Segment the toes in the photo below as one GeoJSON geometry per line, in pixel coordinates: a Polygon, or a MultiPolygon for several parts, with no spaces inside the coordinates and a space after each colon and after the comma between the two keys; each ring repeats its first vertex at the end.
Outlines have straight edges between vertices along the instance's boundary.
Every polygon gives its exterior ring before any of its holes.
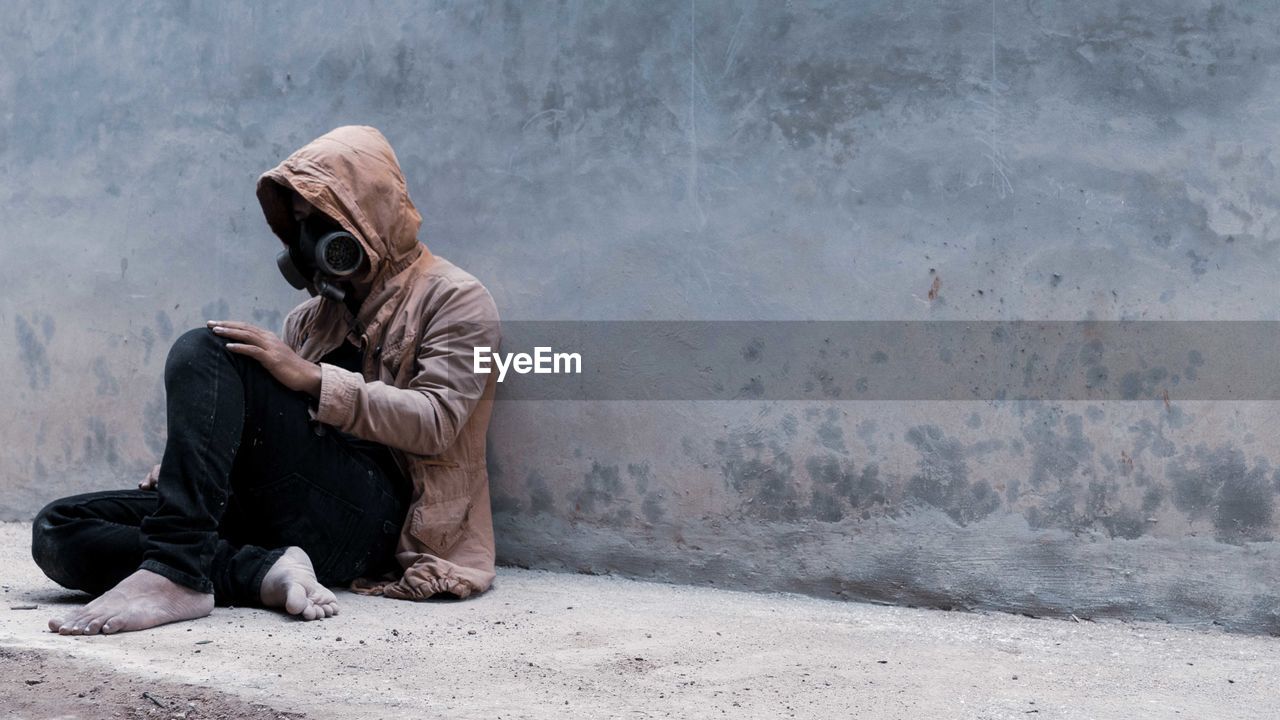
{"type": "Polygon", "coordinates": [[[104,622],[101,629],[103,634],[112,634],[118,632],[123,629],[124,623],[122,618],[118,616],[115,616],[104,622]]]}
{"type": "Polygon", "coordinates": [[[48,627],[51,632],[58,632],[60,627],[65,623],[59,618],[51,618],[47,624],[48,627]]]}
{"type": "Polygon", "coordinates": [[[286,595],[285,609],[288,613],[296,615],[302,613],[312,605],[306,594],[305,589],[299,583],[292,583],[289,588],[286,595]]]}
{"type": "Polygon", "coordinates": [[[309,599],[316,604],[330,604],[335,603],[337,599],[333,592],[323,585],[317,585],[312,588],[308,594],[309,599]]]}
{"type": "Polygon", "coordinates": [[[82,620],[81,616],[77,615],[61,623],[57,628],[57,632],[62,635],[71,635],[78,634],[78,625],[80,625],[82,620]]]}
{"type": "Polygon", "coordinates": [[[99,617],[90,621],[84,628],[84,634],[91,635],[98,634],[105,622],[107,618],[99,617]]]}

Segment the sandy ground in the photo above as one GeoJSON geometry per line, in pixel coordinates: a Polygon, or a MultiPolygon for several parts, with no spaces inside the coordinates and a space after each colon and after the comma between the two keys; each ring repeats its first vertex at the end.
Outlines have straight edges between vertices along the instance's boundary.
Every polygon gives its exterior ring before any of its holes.
{"type": "Polygon", "coordinates": [[[466,601],[406,602],[341,593],[342,615],[308,624],[259,609],[219,608],[208,619],[108,637],[62,637],[44,630],[46,618],[85,598],[48,582],[29,559],[29,526],[7,522],[0,534],[0,717],[183,717],[446,718],[721,718],[725,717],[884,718],[1255,718],[1275,716],[1280,639],[1146,623],[1074,622],[1002,614],[960,613],[826,601],[794,595],[739,593],[600,577],[502,569],[492,592],[466,601]]]}
{"type": "Polygon", "coordinates": [[[153,678],[115,672],[104,667],[51,653],[0,647],[0,718],[45,718],[97,720],[132,720],[140,718],[164,718],[170,720],[302,720],[306,714],[280,712],[263,703],[251,703],[231,694],[199,686],[167,682],[153,678]]]}

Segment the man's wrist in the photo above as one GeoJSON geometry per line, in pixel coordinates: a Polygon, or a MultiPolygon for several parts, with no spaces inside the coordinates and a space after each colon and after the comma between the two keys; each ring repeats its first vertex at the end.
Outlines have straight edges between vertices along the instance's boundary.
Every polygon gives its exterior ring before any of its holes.
{"type": "Polygon", "coordinates": [[[312,397],[318,399],[321,393],[322,379],[322,369],[318,363],[308,363],[303,391],[312,397]]]}

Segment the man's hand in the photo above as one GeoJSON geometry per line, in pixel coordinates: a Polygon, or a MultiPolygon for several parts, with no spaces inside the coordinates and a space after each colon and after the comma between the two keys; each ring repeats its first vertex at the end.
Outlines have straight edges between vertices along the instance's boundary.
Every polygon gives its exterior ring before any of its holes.
{"type": "Polygon", "coordinates": [[[145,479],[139,482],[139,489],[144,490],[152,490],[157,487],[160,464],[156,464],[148,474],[145,479]]]}
{"type": "Polygon", "coordinates": [[[291,390],[306,392],[314,397],[319,397],[321,385],[321,370],[318,364],[311,363],[303,359],[272,332],[244,322],[225,320],[211,320],[206,324],[218,335],[234,341],[226,345],[227,350],[254,358],[279,381],[291,390]]]}

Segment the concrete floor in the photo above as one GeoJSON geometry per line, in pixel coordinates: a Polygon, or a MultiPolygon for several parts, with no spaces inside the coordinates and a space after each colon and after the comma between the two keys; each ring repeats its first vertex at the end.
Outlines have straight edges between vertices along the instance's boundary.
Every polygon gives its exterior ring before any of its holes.
{"type": "Polygon", "coordinates": [[[85,638],[63,637],[44,631],[46,618],[83,599],[47,581],[30,560],[28,524],[0,523],[0,648],[43,651],[50,658],[170,683],[191,683],[315,718],[470,717],[481,718],[811,717],[818,718],[1254,718],[1274,716],[1280,639],[1146,623],[1076,622],[996,614],[959,613],[825,601],[794,595],[744,593],[636,582],[614,578],[502,569],[493,591],[472,600],[416,603],[341,594],[342,615],[315,623],[292,621],[263,610],[218,608],[211,617],[140,633],[85,638]]]}

